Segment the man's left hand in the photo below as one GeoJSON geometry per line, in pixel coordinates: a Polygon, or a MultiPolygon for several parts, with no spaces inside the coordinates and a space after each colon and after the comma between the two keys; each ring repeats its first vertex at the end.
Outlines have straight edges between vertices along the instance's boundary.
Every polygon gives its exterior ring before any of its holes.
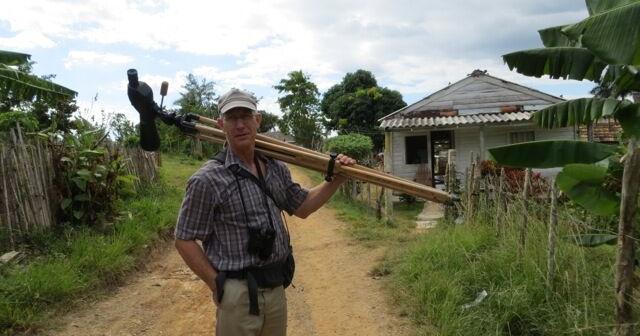
{"type": "MultiPolygon", "coordinates": [[[[354,159],[346,155],[342,154],[338,154],[336,158],[336,162],[340,163],[340,165],[348,166],[352,166],[358,162],[354,159]]],[[[341,183],[345,182],[348,178],[348,177],[342,174],[336,174],[334,178],[333,182],[341,183]]]]}
{"type": "Polygon", "coordinates": [[[357,162],[356,160],[346,155],[342,154],[338,154],[337,158],[336,156],[336,161],[340,163],[342,165],[350,166],[356,164],[357,162]]]}

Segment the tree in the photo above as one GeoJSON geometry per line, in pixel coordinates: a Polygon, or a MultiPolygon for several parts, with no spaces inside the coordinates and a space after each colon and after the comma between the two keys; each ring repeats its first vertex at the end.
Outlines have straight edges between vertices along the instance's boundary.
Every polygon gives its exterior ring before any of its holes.
{"type": "Polygon", "coordinates": [[[283,114],[278,126],[283,133],[293,135],[297,143],[306,147],[312,147],[313,144],[320,139],[322,132],[319,111],[319,92],[316,85],[310,81],[309,76],[300,71],[294,71],[289,73],[287,79],[281,79],[278,85],[273,86],[279,94],[285,94],[277,99],[283,114]]]}
{"type": "Polygon", "coordinates": [[[325,93],[321,103],[321,111],[327,119],[326,125],[329,129],[338,131],[338,133],[343,134],[354,132],[365,134],[371,137],[376,150],[380,150],[383,146],[384,138],[382,133],[377,127],[378,119],[396,110],[407,106],[399,92],[378,86],[375,78],[371,72],[364,70],[358,70],[354,73],[347,73],[341,83],[334,85],[325,93]]]}
{"type": "Polygon", "coordinates": [[[258,112],[262,115],[262,119],[261,124],[259,130],[260,133],[268,132],[272,130],[278,123],[280,119],[277,115],[264,111],[260,111],[258,112]]]}
{"type": "Polygon", "coordinates": [[[174,105],[178,106],[181,114],[190,113],[196,114],[212,118],[217,118],[218,114],[218,109],[216,99],[216,94],[214,88],[216,84],[212,81],[208,81],[204,78],[199,79],[194,74],[188,74],[186,78],[186,84],[182,88],[186,91],[180,93],[180,98],[174,102],[174,105]]]}
{"type": "Polygon", "coordinates": [[[640,24],[640,0],[586,0],[589,17],[575,24],[539,30],[545,48],[513,52],[502,57],[509,67],[524,75],[539,77],[546,74],[553,78],[588,80],[596,82],[600,88],[597,97],[572,100],[553,105],[536,113],[533,118],[539,126],[550,128],[590,124],[603,117],[613,117],[621,124],[626,145],[626,153],[618,153],[617,146],[571,141],[549,141],[520,144],[491,149],[491,154],[502,164],[524,167],[564,167],[556,179],[557,186],[576,203],[595,213],[613,216],[619,215],[618,225],[615,285],[616,294],[616,335],[635,336],[635,325],[632,311],[634,299],[633,295],[635,256],[635,228],[640,182],[640,103],[622,99],[626,94],[640,90],[640,24]],[[621,190],[611,190],[607,182],[610,177],[616,177],[615,166],[621,155],[624,164],[621,180],[621,190]],[[601,164],[606,158],[609,164],[601,164]]]}
{"type": "Polygon", "coordinates": [[[51,82],[55,75],[49,75],[38,77],[32,74],[32,69],[34,62],[30,61],[30,55],[0,50],[0,112],[21,111],[29,114],[38,121],[40,129],[48,127],[54,124],[56,129],[68,132],[72,125],[70,118],[72,114],[78,110],[75,100],[76,92],[51,82]]]}
{"type": "MultiPolygon", "coordinates": [[[[219,114],[216,98],[216,94],[214,88],[216,84],[212,81],[208,81],[204,78],[199,78],[192,74],[188,74],[186,78],[186,83],[182,88],[186,91],[180,93],[181,97],[173,103],[179,107],[178,114],[185,114],[189,113],[196,114],[210,118],[217,118],[219,114]]],[[[179,151],[187,152],[199,159],[210,155],[217,150],[218,146],[210,145],[203,146],[199,139],[195,138],[191,141],[177,140],[179,151]]],[[[162,138],[178,139],[180,136],[178,129],[174,128],[165,134],[162,138]]],[[[168,142],[170,148],[173,141],[168,142]]]]}
{"type": "Polygon", "coordinates": [[[131,144],[136,144],[139,142],[139,138],[137,134],[136,127],[123,113],[115,113],[111,119],[109,125],[111,132],[115,137],[115,140],[120,143],[128,145],[131,144]]]}

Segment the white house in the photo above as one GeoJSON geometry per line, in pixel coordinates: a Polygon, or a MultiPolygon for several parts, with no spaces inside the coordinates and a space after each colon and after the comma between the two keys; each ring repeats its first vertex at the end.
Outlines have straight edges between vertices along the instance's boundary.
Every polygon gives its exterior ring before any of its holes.
{"type": "Polygon", "coordinates": [[[488,150],[492,147],[526,141],[539,140],[577,139],[577,132],[572,128],[564,128],[548,130],[536,127],[531,120],[533,112],[549,105],[563,101],[563,99],[521,85],[488,75],[485,71],[475,70],[465,78],[438,91],[413,104],[392,113],[380,119],[380,127],[385,131],[385,170],[395,175],[415,181],[418,175],[423,174],[425,170],[431,172],[431,184],[441,188],[446,164],[446,152],[450,149],[456,149],[456,169],[463,172],[469,166],[471,152],[478,154],[482,160],[489,158],[488,150]]]}

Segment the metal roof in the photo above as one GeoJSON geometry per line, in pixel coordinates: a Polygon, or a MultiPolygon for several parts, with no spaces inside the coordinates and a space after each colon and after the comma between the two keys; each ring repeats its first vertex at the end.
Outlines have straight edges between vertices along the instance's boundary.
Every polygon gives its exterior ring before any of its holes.
{"type": "Polygon", "coordinates": [[[381,128],[386,129],[398,129],[420,127],[446,127],[469,126],[484,124],[515,122],[528,121],[532,118],[533,112],[523,111],[525,112],[497,113],[493,113],[466,115],[430,117],[414,118],[401,118],[403,117],[382,120],[381,124],[381,128]]]}

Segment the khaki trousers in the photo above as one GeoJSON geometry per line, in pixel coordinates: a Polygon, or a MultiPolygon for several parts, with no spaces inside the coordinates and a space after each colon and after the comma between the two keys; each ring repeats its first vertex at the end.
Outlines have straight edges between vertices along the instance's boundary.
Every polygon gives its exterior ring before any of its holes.
{"type": "Polygon", "coordinates": [[[258,303],[260,312],[259,316],[249,314],[249,295],[246,280],[230,279],[226,279],[224,286],[224,294],[221,303],[217,306],[216,336],[285,336],[287,325],[287,306],[284,288],[282,286],[271,289],[258,289],[258,303]]]}

